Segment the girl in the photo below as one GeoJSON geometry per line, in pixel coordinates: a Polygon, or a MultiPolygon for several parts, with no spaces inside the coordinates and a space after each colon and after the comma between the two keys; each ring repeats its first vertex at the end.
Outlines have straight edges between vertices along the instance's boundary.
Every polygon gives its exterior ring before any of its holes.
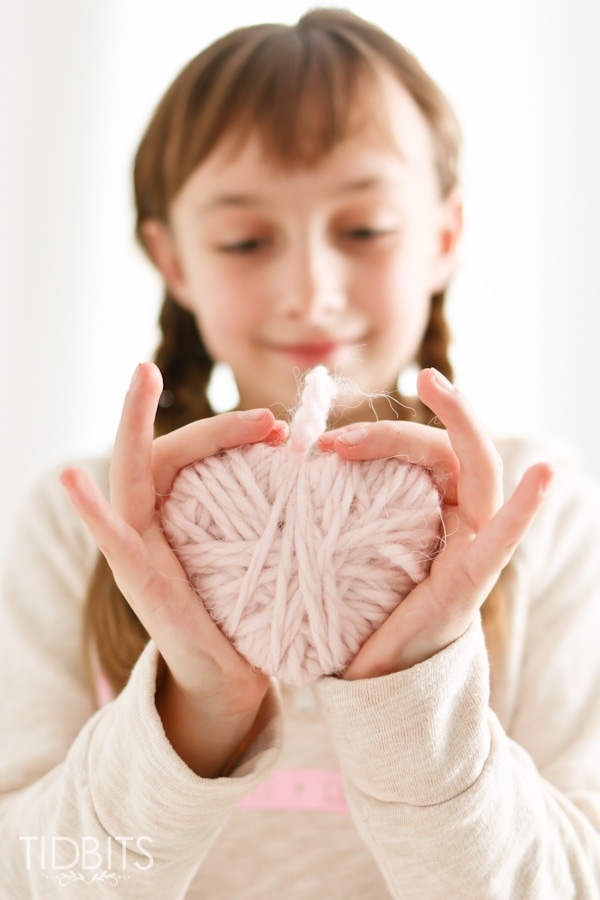
{"type": "Polygon", "coordinates": [[[447,102],[413,57],[377,28],[342,10],[315,10],[293,27],[259,26],[230,33],[194,59],[166,93],[141,143],[134,168],[140,239],[165,280],[162,339],[155,362],[138,367],[124,405],[109,472],[105,459],[69,470],[40,484],[21,520],[6,575],[2,611],[2,896],[51,898],[93,882],[96,896],[183,898],[590,898],[600,896],[600,664],[594,633],[600,624],[600,500],[597,489],[562,461],[535,462],[541,451],[516,440],[496,448],[452,381],[442,303],[455,263],[462,216],[457,184],[458,130],[447,102]],[[276,417],[296,399],[296,373],[319,363],[341,369],[372,401],[342,395],[320,449],[357,461],[398,455],[430,468],[443,492],[446,541],[428,576],[365,643],[341,677],[324,677],[308,690],[283,690],[240,657],[198,602],[160,528],[160,505],[179,469],[197,459],[251,441],[282,442],[287,426],[276,417]],[[240,392],[239,410],[213,417],[205,392],[216,361],[230,364],[240,392]],[[418,399],[401,398],[396,387],[401,371],[419,363],[418,399]],[[101,674],[110,686],[110,702],[95,702],[101,674]],[[437,416],[446,431],[428,425],[437,416]]]}

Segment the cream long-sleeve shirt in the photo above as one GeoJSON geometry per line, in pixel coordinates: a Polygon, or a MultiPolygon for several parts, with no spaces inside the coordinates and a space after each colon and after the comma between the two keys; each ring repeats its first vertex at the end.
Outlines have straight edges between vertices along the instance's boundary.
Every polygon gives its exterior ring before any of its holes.
{"type": "MultiPolygon", "coordinates": [[[[490,704],[490,665],[479,621],[449,647],[422,664],[390,676],[353,682],[324,677],[313,688],[281,691],[274,683],[266,699],[265,727],[228,777],[207,780],[189,770],[167,741],[154,702],[157,650],[150,641],[120,696],[100,708],[86,685],[80,653],[82,605],[97,552],[53,472],[38,485],[21,517],[8,558],[0,608],[0,893],[2,900],[81,898],[255,900],[377,900],[388,897],[455,900],[562,900],[600,897],[600,491],[571,464],[558,462],[558,474],[544,508],[515,555],[508,578],[510,631],[505,655],[491,661],[492,700],[490,704]]],[[[508,491],[526,465],[549,454],[521,442],[501,444],[508,491]]],[[[90,464],[100,483],[106,484],[107,462],[90,464]]]]}

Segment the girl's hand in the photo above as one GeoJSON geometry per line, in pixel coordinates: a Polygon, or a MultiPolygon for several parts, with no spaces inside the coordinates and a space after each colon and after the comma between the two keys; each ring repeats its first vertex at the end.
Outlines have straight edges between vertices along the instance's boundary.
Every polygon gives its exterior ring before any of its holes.
{"type": "Polygon", "coordinates": [[[403,422],[395,423],[388,421],[339,429],[325,434],[320,441],[321,449],[334,451],[346,459],[368,459],[394,457],[423,465],[432,471],[442,495],[444,531],[442,548],[434,560],[428,577],[405,598],[384,623],[364,644],[344,674],[347,679],[371,677],[403,670],[429,658],[459,638],[468,628],[540,507],[553,476],[552,467],[546,463],[536,464],[526,471],[512,496],[503,504],[501,460],[490,438],[460,392],[434,369],[420,372],[418,387],[419,397],[441,420],[447,431],[403,422]]]}
{"type": "Polygon", "coordinates": [[[60,477],[75,506],[112,569],[117,584],[159,650],[165,665],[157,689],[157,706],[168,736],[180,755],[196,772],[209,776],[217,775],[252,728],[268,687],[268,677],[254,671],[219,630],[193,590],[165,536],[160,521],[161,498],[166,496],[178,471],[186,465],[227,448],[261,440],[276,443],[285,438],[285,424],[276,421],[268,409],[242,413],[233,412],[200,421],[153,441],[153,422],[163,383],[158,370],[152,363],[139,365],[126,397],[116,438],[110,474],[110,505],[89,474],[76,468],[68,470],[60,477]]]}

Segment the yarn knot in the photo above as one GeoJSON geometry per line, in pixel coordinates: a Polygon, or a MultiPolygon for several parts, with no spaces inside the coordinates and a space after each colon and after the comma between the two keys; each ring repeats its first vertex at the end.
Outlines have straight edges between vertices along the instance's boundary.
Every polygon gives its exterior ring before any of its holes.
{"type": "Polygon", "coordinates": [[[301,402],[297,409],[290,425],[290,434],[288,444],[289,449],[305,455],[318,438],[326,430],[327,418],[331,404],[337,393],[337,385],[324,366],[318,366],[307,373],[301,398],[301,402]]]}

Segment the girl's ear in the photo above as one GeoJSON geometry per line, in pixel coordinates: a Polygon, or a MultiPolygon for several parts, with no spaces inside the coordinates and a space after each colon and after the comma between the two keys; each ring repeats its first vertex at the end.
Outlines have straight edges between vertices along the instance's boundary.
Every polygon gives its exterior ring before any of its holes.
{"type": "Polygon", "coordinates": [[[144,245],[152,261],[161,274],[172,297],[185,308],[189,308],[189,299],[187,289],[187,282],[185,276],[170,229],[161,219],[147,219],[141,223],[140,230],[144,245]]]}
{"type": "Polygon", "coordinates": [[[437,251],[432,268],[431,292],[436,293],[446,288],[457,266],[457,249],[463,226],[463,207],[462,198],[458,190],[453,190],[441,203],[439,209],[439,218],[437,251]]]}

